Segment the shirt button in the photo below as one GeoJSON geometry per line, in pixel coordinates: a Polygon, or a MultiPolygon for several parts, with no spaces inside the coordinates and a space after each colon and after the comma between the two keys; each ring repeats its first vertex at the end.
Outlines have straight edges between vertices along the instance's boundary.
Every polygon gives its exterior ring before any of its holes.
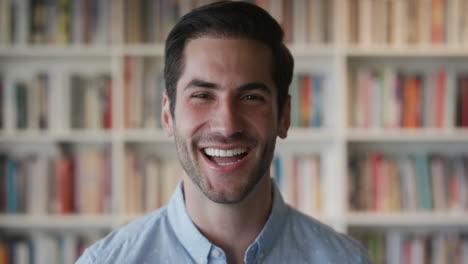
{"type": "Polygon", "coordinates": [[[207,262],[204,258],[200,258],[198,262],[200,263],[198,264],[206,264],[207,262]]]}
{"type": "Polygon", "coordinates": [[[211,253],[211,254],[213,257],[217,257],[216,258],[221,256],[221,252],[218,251],[220,250],[214,249],[213,249],[211,253]]]}

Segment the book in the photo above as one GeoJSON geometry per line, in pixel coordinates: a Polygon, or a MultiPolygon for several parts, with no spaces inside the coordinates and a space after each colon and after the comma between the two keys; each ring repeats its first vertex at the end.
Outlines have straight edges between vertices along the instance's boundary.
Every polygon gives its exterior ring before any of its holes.
{"type": "Polygon", "coordinates": [[[125,189],[124,210],[126,213],[139,214],[150,212],[168,203],[173,193],[176,186],[179,182],[182,176],[182,169],[178,161],[174,159],[164,159],[153,153],[148,153],[144,151],[139,151],[135,149],[130,149],[125,152],[125,189]]]}
{"type": "Polygon", "coordinates": [[[72,160],[65,156],[59,156],[55,162],[55,172],[56,178],[55,180],[56,184],[55,186],[56,190],[55,192],[56,198],[55,197],[57,208],[54,210],[60,214],[69,214],[74,212],[74,190],[73,186],[75,181],[73,177],[73,167],[72,160]]]}
{"type": "Polygon", "coordinates": [[[457,95],[458,93],[457,99],[458,97],[457,106],[457,125],[461,127],[468,127],[468,75],[467,74],[460,76],[458,79],[458,89],[457,95]]]}
{"type": "Polygon", "coordinates": [[[110,129],[112,126],[112,83],[110,76],[106,73],[102,73],[91,76],[87,76],[79,73],[74,73],[69,76],[70,90],[70,105],[69,110],[70,128],[75,129],[86,129],[93,130],[110,129]]]}
{"type": "Polygon", "coordinates": [[[348,18],[348,42],[362,46],[381,45],[395,47],[421,46],[434,45],[439,46],[441,45],[453,47],[462,46],[466,43],[467,29],[466,17],[463,12],[466,8],[466,0],[413,0],[409,1],[393,0],[366,0],[364,1],[350,1],[347,6],[348,18]]]}
{"type": "Polygon", "coordinates": [[[7,159],[6,162],[6,185],[5,183],[6,189],[6,211],[9,213],[18,213],[19,209],[18,192],[17,190],[18,186],[17,187],[18,183],[17,175],[18,165],[16,161],[12,159],[7,159]]]}
{"type": "Polygon", "coordinates": [[[466,199],[468,191],[468,169],[465,163],[467,159],[464,155],[450,156],[437,153],[414,153],[407,155],[399,155],[380,152],[374,152],[370,154],[361,154],[352,156],[349,163],[349,178],[354,184],[350,185],[349,202],[349,207],[358,211],[373,211],[377,212],[394,211],[434,211],[445,212],[450,211],[461,212],[468,209],[466,199]]]}
{"type": "Polygon", "coordinates": [[[367,249],[370,257],[376,263],[447,263],[460,264],[465,263],[467,252],[466,250],[468,241],[466,235],[463,231],[456,232],[452,231],[423,232],[394,230],[380,232],[374,231],[370,231],[352,230],[350,234],[364,245],[367,249]]]}
{"type": "Polygon", "coordinates": [[[19,129],[27,129],[28,127],[28,112],[29,114],[28,107],[29,107],[28,100],[28,87],[25,81],[19,80],[21,81],[16,82],[15,85],[15,95],[16,117],[16,128],[19,129]]]}
{"type": "Polygon", "coordinates": [[[409,128],[425,128],[450,129],[461,125],[462,109],[462,92],[463,78],[466,74],[450,67],[443,67],[436,70],[424,70],[418,71],[400,70],[394,67],[371,68],[364,66],[359,66],[354,72],[352,80],[353,85],[352,110],[352,123],[354,127],[370,129],[382,128],[386,129],[409,128]]]}
{"type": "Polygon", "coordinates": [[[271,173],[271,177],[274,178],[284,198],[290,205],[307,214],[312,215],[322,212],[323,208],[323,179],[321,175],[321,160],[319,155],[315,154],[285,155],[277,154],[272,165],[274,169],[270,171],[271,173]]]}

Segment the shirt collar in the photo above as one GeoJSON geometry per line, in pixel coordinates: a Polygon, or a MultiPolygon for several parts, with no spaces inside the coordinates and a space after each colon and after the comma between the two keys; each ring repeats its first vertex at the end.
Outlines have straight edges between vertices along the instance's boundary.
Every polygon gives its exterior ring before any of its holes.
{"type": "MultiPolygon", "coordinates": [[[[169,221],[176,235],[179,240],[195,261],[207,263],[209,252],[213,246],[209,240],[203,236],[194,224],[189,216],[185,206],[182,188],[182,182],[180,182],[168,205],[168,213],[169,221]]],[[[253,243],[248,248],[245,255],[245,262],[251,262],[255,258],[260,255],[266,256],[272,250],[274,243],[277,239],[285,225],[288,214],[288,207],[285,203],[276,184],[273,184],[273,203],[270,215],[264,227],[253,243]]]]}
{"type": "Polygon", "coordinates": [[[197,263],[207,263],[208,255],[211,249],[212,245],[207,238],[202,235],[192,221],[185,207],[184,198],[182,187],[182,181],[177,186],[176,190],[172,196],[168,206],[168,215],[169,221],[178,239],[191,256],[192,256],[197,263]]]}

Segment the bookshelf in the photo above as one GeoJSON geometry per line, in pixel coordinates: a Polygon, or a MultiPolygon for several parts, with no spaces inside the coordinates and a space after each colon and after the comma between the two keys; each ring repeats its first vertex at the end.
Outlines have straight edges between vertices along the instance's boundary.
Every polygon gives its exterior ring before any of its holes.
{"type": "MultiPolygon", "coordinates": [[[[80,213],[76,210],[66,215],[47,212],[39,214],[7,213],[3,207],[0,216],[0,234],[28,239],[37,232],[55,237],[63,233],[79,234],[84,230],[103,234],[145,214],[150,208],[141,209],[144,198],[135,199],[128,197],[149,179],[146,170],[137,167],[130,175],[139,180],[128,180],[129,153],[135,153],[134,164],[145,164],[147,157],[162,161],[176,158],[172,138],[167,138],[158,124],[157,94],[151,94],[154,100],[147,103],[154,118],[148,126],[142,125],[145,109],[135,109],[151,86],[161,87],[160,78],[145,79],[145,70],[158,75],[163,66],[164,46],[160,39],[177,17],[204,1],[182,1],[180,6],[171,6],[170,1],[96,1],[99,19],[88,17],[99,31],[89,31],[94,26],[85,24],[77,17],[81,10],[77,1],[62,1],[70,4],[68,16],[69,31],[58,29],[54,36],[54,20],[43,22],[32,30],[25,26],[35,13],[28,15],[27,10],[35,10],[41,1],[15,1],[15,15],[13,21],[18,24],[15,31],[8,28],[9,23],[0,23],[0,55],[1,105],[0,154],[9,159],[21,160],[33,156],[45,157],[53,161],[63,153],[73,156],[77,151],[90,147],[105,150],[110,178],[107,184],[110,194],[109,209],[104,213],[80,213]],[[27,86],[35,87],[34,77],[40,73],[49,74],[48,93],[57,92],[48,103],[48,125],[44,128],[17,129],[14,84],[16,80],[26,80],[27,86]],[[73,115],[70,77],[74,74],[91,80],[105,74],[110,82],[110,94],[104,89],[86,93],[85,98],[100,98],[90,106],[98,109],[107,104],[111,125],[96,125],[96,116],[89,117],[94,125],[79,129],[72,128],[70,119],[73,115]],[[136,20],[146,2],[152,4],[151,17],[161,19],[158,28],[148,27],[153,22],[136,20]],[[33,33],[49,37],[28,40],[33,33]],[[129,199],[139,210],[128,210],[129,199]],[[145,32],[154,30],[155,35],[145,37],[145,32]],[[129,119],[141,121],[129,126],[129,119]],[[161,15],[160,10],[172,10],[161,15]],[[129,189],[134,181],[140,182],[129,189]]],[[[390,234],[397,229],[423,228],[428,232],[437,232],[449,229],[464,234],[468,233],[468,197],[464,208],[456,211],[381,211],[351,210],[349,202],[350,189],[353,183],[349,171],[349,163],[356,156],[378,152],[400,155],[441,153],[453,157],[468,156],[468,128],[457,124],[455,120],[458,94],[454,93],[443,107],[454,106],[447,118],[453,121],[439,128],[423,124],[413,128],[399,126],[389,129],[382,125],[368,127],[355,125],[357,70],[362,69],[378,72],[390,68],[398,72],[422,75],[444,69],[449,74],[468,74],[468,21],[459,10],[468,10],[468,0],[418,0],[413,8],[406,7],[403,0],[326,0],[294,1],[293,6],[283,6],[281,1],[256,1],[272,13],[287,28],[287,39],[296,63],[295,76],[320,76],[324,79],[321,104],[312,108],[322,113],[322,125],[312,127],[300,125],[301,110],[297,109],[298,126],[292,127],[286,140],[277,140],[277,155],[282,163],[273,169],[278,181],[292,175],[292,168],[302,157],[318,156],[321,197],[322,205],[312,215],[340,231],[353,234],[357,232],[386,232],[390,234]],[[440,21],[434,18],[439,15],[431,12],[433,8],[447,8],[452,15],[440,21]],[[317,14],[317,8],[331,15],[312,18],[307,14],[317,14]],[[419,14],[409,21],[408,8],[419,14]],[[306,27],[312,19],[317,27],[306,27]],[[389,21],[373,23],[379,17],[389,21]]],[[[294,192],[294,184],[288,183],[281,187],[288,201],[294,204],[296,198],[287,194],[294,192]]],[[[5,8],[12,2],[0,0],[0,14],[8,13],[5,8]]],[[[303,95],[304,85],[296,85],[296,97],[303,95]]],[[[302,164],[302,171],[310,170],[313,165],[302,164]]],[[[102,180],[100,174],[90,181],[102,180]]],[[[456,80],[452,79],[451,85],[455,89],[456,80]]],[[[99,237],[91,234],[91,241],[99,237]]],[[[465,161],[465,176],[468,169],[465,161]]],[[[463,189],[468,194],[468,186],[463,189]]]]}

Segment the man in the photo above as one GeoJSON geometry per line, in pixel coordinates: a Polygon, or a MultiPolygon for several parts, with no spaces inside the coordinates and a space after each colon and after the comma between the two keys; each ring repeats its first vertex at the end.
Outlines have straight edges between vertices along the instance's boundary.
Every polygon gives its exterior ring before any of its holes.
{"type": "Polygon", "coordinates": [[[185,172],[184,178],[167,206],[114,232],[87,250],[77,263],[370,263],[362,247],[349,237],[336,233],[328,227],[298,212],[284,203],[278,190],[270,178],[269,169],[275,147],[276,137],[285,138],[290,124],[290,99],[288,92],[293,70],[292,56],[282,42],[283,32],[277,22],[261,8],[242,2],[222,2],[202,7],[191,12],[182,18],[169,35],[166,44],[165,73],[166,89],[164,93],[162,118],[165,131],[170,136],[174,136],[179,159],[185,172]]]}

